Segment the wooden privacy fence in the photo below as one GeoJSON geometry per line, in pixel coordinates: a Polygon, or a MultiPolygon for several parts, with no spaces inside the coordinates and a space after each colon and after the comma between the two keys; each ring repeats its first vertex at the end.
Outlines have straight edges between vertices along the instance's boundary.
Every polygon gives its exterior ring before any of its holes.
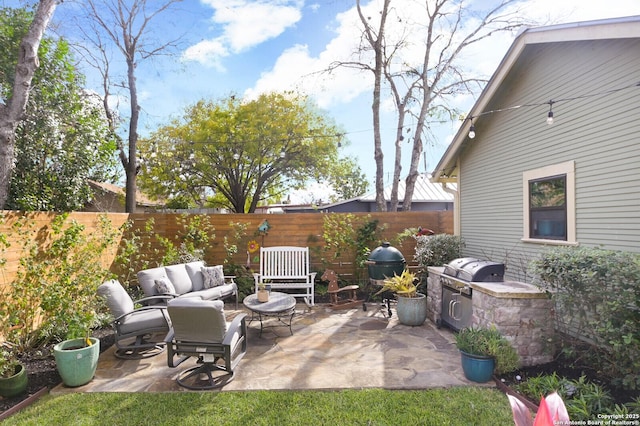
{"type": "MultiPolygon", "coordinates": [[[[419,227],[431,229],[436,233],[453,233],[453,211],[424,211],[422,212],[346,213],[305,213],[283,214],[215,214],[207,215],[214,228],[215,237],[210,243],[205,255],[205,261],[209,264],[221,264],[227,256],[224,245],[225,235],[228,239],[233,233],[233,224],[245,224],[247,235],[240,241],[232,241],[238,244],[238,252],[231,261],[238,265],[246,265],[248,259],[253,270],[258,267],[256,254],[247,254],[247,243],[253,240],[263,247],[280,246],[310,246],[311,270],[320,271],[326,268],[323,258],[330,260],[332,269],[345,278],[352,275],[353,259],[346,256],[333,260],[333,252],[324,250],[323,229],[325,216],[330,215],[343,216],[349,215],[353,217],[355,225],[361,225],[368,221],[378,220],[378,226],[384,228],[381,239],[391,241],[406,229],[419,227]],[[270,229],[264,234],[260,234],[259,229],[266,219],[270,229]]],[[[147,221],[152,217],[155,223],[154,231],[171,238],[179,233],[178,214],[153,213],[155,214],[131,214],[135,229],[142,229],[147,221]]],[[[402,245],[397,247],[403,254],[408,263],[412,262],[416,242],[410,237],[402,245]]]]}
{"type": "MultiPolygon", "coordinates": [[[[225,248],[225,236],[229,243],[238,245],[238,253],[232,257],[232,262],[239,265],[246,265],[248,260],[252,269],[257,267],[253,255],[247,256],[247,244],[251,241],[255,241],[261,246],[310,246],[311,269],[320,271],[329,266],[322,259],[329,259],[331,268],[339,274],[350,275],[353,268],[352,259],[344,257],[334,258],[331,252],[325,250],[325,243],[323,239],[323,226],[326,215],[351,216],[356,224],[362,224],[377,219],[379,227],[383,227],[382,240],[394,241],[397,235],[406,229],[421,227],[430,229],[437,233],[453,233],[453,211],[429,211],[424,212],[365,213],[314,213],[280,214],[207,214],[210,224],[216,229],[210,237],[210,243],[205,253],[205,261],[209,264],[221,264],[227,256],[225,248]],[[234,241],[235,224],[246,225],[246,234],[238,241],[234,241]],[[269,226],[266,232],[261,233],[259,229],[267,221],[269,226]]],[[[20,216],[27,215],[36,222],[38,228],[48,225],[56,214],[40,212],[28,213],[4,211],[4,222],[0,224],[0,234],[6,235],[11,245],[5,252],[3,256],[6,260],[3,277],[0,287],[9,283],[17,271],[21,254],[17,237],[12,232],[11,226],[20,216]]],[[[174,213],[137,213],[133,214],[117,213],[108,213],[107,216],[114,226],[119,227],[130,219],[133,223],[132,230],[143,229],[148,220],[153,218],[154,223],[153,230],[156,234],[170,239],[179,245],[175,237],[180,231],[180,218],[185,215],[174,213]]],[[[69,214],[69,220],[73,219],[85,225],[87,232],[91,232],[98,226],[100,213],[77,212],[69,214]]],[[[408,263],[412,262],[416,242],[410,237],[402,245],[397,247],[403,254],[408,263]]],[[[110,252],[97,260],[112,266],[116,253],[110,252]]],[[[152,249],[162,249],[158,243],[152,249]]]]}

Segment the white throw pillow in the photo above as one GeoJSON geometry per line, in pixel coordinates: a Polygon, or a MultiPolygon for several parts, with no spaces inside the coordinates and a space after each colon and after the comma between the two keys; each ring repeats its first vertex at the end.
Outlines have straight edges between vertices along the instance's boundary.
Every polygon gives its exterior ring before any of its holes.
{"type": "Polygon", "coordinates": [[[219,286],[224,284],[224,278],[223,265],[219,265],[211,267],[202,267],[201,270],[204,278],[203,283],[205,289],[219,286]]]}

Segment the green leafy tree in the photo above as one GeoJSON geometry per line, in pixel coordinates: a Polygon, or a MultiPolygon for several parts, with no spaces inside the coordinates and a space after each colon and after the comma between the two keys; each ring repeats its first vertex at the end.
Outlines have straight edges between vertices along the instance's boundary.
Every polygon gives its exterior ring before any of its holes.
{"type": "Polygon", "coordinates": [[[15,153],[15,134],[16,128],[24,113],[27,103],[34,73],[38,66],[38,53],[40,42],[57,5],[58,0],[40,0],[30,21],[29,30],[20,35],[19,49],[8,49],[8,42],[13,40],[14,35],[10,29],[8,37],[4,34],[0,34],[0,43],[2,47],[2,57],[7,58],[15,57],[13,67],[4,64],[0,65],[2,73],[0,77],[0,89],[1,93],[0,104],[0,207],[5,208],[9,192],[11,175],[14,169],[15,153]]]}
{"type": "MultiPolygon", "coordinates": [[[[73,66],[74,60],[66,41],[43,38],[38,54],[40,66],[36,70],[23,119],[18,123],[15,134],[15,169],[12,175],[7,208],[19,210],[41,210],[70,211],[82,208],[90,198],[91,192],[86,179],[110,180],[114,177],[115,163],[115,142],[109,138],[109,131],[102,116],[100,103],[95,101],[82,87],[84,79],[73,66]]],[[[3,46],[10,51],[18,51],[20,41],[28,30],[32,17],[28,11],[21,9],[3,9],[0,15],[0,36],[3,46]]],[[[10,83],[5,78],[15,66],[15,58],[5,56],[0,59],[2,70],[2,87],[9,87],[10,83]]]]}
{"type": "Polygon", "coordinates": [[[140,185],[148,194],[168,198],[189,196],[197,205],[203,205],[207,199],[210,206],[227,208],[236,213],[254,212],[259,202],[280,197],[289,189],[300,188],[311,179],[322,181],[330,177],[333,164],[338,163],[338,147],[344,137],[332,122],[305,97],[293,94],[270,93],[251,101],[243,101],[233,96],[215,102],[202,100],[187,108],[183,117],[157,130],[149,139],[140,142],[140,152],[143,166],[139,177],[140,185]]]}
{"type": "Polygon", "coordinates": [[[332,197],[332,201],[336,201],[345,200],[357,197],[366,193],[370,187],[365,173],[363,173],[357,162],[357,160],[351,157],[347,157],[336,163],[332,164],[329,171],[331,175],[329,179],[331,185],[334,189],[336,195],[332,197]]]}

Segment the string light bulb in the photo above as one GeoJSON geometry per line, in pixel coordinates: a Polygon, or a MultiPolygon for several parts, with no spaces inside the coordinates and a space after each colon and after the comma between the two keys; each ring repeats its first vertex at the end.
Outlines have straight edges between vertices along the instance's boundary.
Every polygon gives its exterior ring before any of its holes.
{"type": "Polygon", "coordinates": [[[233,154],[233,158],[234,160],[238,160],[240,157],[240,156],[237,152],[233,154]]]}
{"type": "Polygon", "coordinates": [[[475,127],[472,121],[471,124],[469,131],[468,136],[470,139],[474,139],[476,135],[475,131],[475,127]]]}
{"type": "Polygon", "coordinates": [[[554,102],[553,100],[549,101],[549,110],[546,121],[547,125],[552,125],[554,122],[554,115],[552,110],[552,106],[554,102]]]}
{"type": "Polygon", "coordinates": [[[284,159],[286,155],[286,153],[284,149],[282,149],[279,155],[280,155],[280,158],[284,159]]]}

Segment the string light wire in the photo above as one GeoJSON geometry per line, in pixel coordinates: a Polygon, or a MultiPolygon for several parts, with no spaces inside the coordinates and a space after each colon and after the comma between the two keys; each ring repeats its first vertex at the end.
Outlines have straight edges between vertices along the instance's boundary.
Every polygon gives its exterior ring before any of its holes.
{"type": "Polygon", "coordinates": [[[636,82],[626,86],[599,92],[580,95],[572,97],[561,98],[541,103],[535,103],[523,104],[481,112],[477,114],[467,117],[471,124],[469,133],[468,135],[470,139],[474,138],[476,134],[473,120],[479,117],[500,112],[512,111],[520,108],[537,107],[545,105],[549,105],[549,111],[547,115],[547,123],[552,125],[554,121],[552,108],[554,104],[596,97],[603,97],[635,87],[640,87],[640,82],[636,82]]]}

